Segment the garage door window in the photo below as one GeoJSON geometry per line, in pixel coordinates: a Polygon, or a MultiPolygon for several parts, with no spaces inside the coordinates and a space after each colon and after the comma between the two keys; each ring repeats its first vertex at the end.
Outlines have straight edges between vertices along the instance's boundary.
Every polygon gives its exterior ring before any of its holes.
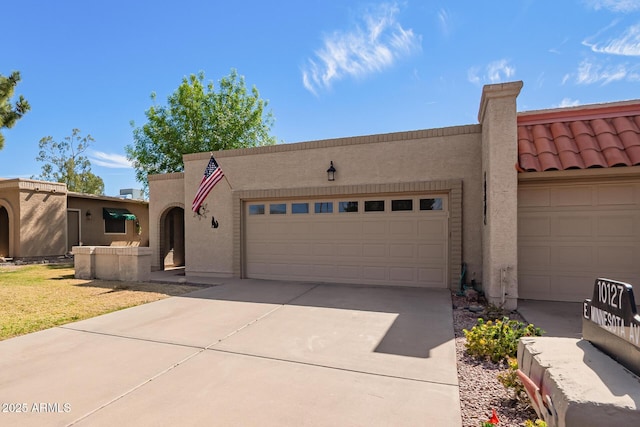
{"type": "Polygon", "coordinates": [[[365,208],[365,212],[381,212],[385,210],[384,207],[384,200],[376,200],[374,201],[365,201],[364,204],[365,208]]]}
{"type": "Polygon", "coordinates": [[[308,214],[309,212],[309,204],[307,203],[292,203],[292,214],[308,214]]]}
{"type": "Polygon", "coordinates": [[[356,201],[343,201],[339,202],[339,212],[358,212],[358,202],[356,201]]]}
{"type": "Polygon", "coordinates": [[[252,215],[261,215],[265,213],[265,208],[263,204],[259,204],[261,205],[250,205],[249,208],[249,214],[252,215]]]}
{"type": "Polygon", "coordinates": [[[286,204],[282,203],[283,204],[270,204],[269,212],[271,215],[282,214],[286,214],[286,204]]]}
{"type": "Polygon", "coordinates": [[[392,211],[412,211],[413,209],[413,200],[411,199],[406,199],[404,200],[393,200],[391,201],[391,205],[392,211]]]}
{"type": "Polygon", "coordinates": [[[333,202],[316,202],[315,205],[315,213],[332,213],[333,211],[333,202]]]}
{"type": "Polygon", "coordinates": [[[431,198],[427,199],[420,199],[420,209],[421,211],[430,210],[442,210],[443,208],[442,198],[431,198]]]}

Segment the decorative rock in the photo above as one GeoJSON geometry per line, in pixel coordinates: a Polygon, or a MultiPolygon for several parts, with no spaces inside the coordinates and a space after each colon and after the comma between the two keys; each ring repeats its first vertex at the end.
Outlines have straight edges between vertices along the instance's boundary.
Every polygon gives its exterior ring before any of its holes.
{"type": "Polygon", "coordinates": [[[479,295],[477,291],[474,289],[466,289],[464,292],[465,297],[471,302],[477,302],[478,300],[479,295]]]}

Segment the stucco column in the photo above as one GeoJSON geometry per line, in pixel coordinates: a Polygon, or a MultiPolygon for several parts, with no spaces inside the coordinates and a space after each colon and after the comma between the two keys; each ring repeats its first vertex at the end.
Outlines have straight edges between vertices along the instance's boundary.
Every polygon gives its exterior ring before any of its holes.
{"type": "Polygon", "coordinates": [[[502,84],[488,85],[483,88],[478,118],[482,128],[483,214],[482,246],[483,250],[483,289],[489,302],[508,310],[517,308],[517,190],[518,180],[515,166],[517,162],[517,118],[516,99],[523,85],[521,81],[502,84]]]}

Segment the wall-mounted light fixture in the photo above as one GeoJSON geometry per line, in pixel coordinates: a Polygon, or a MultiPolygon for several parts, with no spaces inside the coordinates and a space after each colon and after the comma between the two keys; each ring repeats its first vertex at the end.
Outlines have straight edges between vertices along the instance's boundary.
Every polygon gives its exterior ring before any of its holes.
{"type": "Polygon", "coordinates": [[[92,217],[92,215],[90,211],[91,210],[87,210],[85,215],[87,220],[90,221],[92,217]]]}
{"type": "Polygon", "coordinates": [[[336,170],[334,166],[332,161],[331,160],[329,169],[327,169],[328,182],[329,181],[333,181],[335,180],[335,176],[336,170]]]}

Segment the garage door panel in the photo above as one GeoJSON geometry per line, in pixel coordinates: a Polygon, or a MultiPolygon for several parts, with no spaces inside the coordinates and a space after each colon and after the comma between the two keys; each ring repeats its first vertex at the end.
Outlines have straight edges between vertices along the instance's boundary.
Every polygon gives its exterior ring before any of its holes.
{"type": "Polygon", "coordinates": [[[634,271],[638,263],[637,250],[634,245],[628,244],[624,246],[620,245],[616,246],[601,246],[597,248],[597,253],[598,267],[601,269],[613,269],[617,273],[634,271]]]}
{"type": "Polygon", "coordinates": [[[390,244],[389,247],[389,253],[390,257],[394,257],[405,258],[413,260],[415,256],[416,249],[414,244],[390,244]]]}
{"type": "Polygon", "coordinates": [[[593,235],[592,218],[588,215],[564,215],[551,218],[551,234],[558,236],[587,237],[593,235]]]}
{"type": "Polygon", "coordinates": [[[309,243],[295,242],[290,244],[290,248],[292,253],[298,255],[307,256],[312,254],[312,245],[309,243]]]}
{"type": "Polygon", "coordinates": [[[615,237],[634,236],[634,227],[635,219],[633,215],[629,214],[627,215],[602,215],[597,218],[597,233],[598,237],[615,237]]]}
{"type": "Polygon", "coordinates": [[[627,184],[625,185],[601,185],[597,187],[597,199],[598,205],[632,205],[636,204],[635,189],[634,185],[627,184]]]}
{"type": "Polygon", "coordinates": [[[590,206],[592,203],[592,188],[590,187],[568,187],[552,188],[550,192],[550,202],[552,206],[590,206]]]}
{"type": "Polygon", "coordinates": [[[551,262],[551,248],[547,246],[533,246],[535,245],[525,246],[521,245],[518,249],[518,259],[519,269],[522,269],[524,265],[534,269],[544,269],[549,267],[551,262]]]}
{"type": "Polygon", "coordinates": [[[386,221],[382,220],[377,220],[365,219],[362,224],[362,230],[363,238],[366,239],[384,238],[387,232],[386,229],[387,225],[386,221]]]}
{"type": "Polygon", "coordinates": [[[416,224],[414,219],[409,219],[401,221],[389,221],[389,229],[392,234],[398,235],[402,235],[415,236],[416,232],[416,224]]]}
{"type": "Polygon", "coordinates": [[[518,194],[528,201],[519,205],[518,217],[519,241],[518,245],[519,297],[524,298],[565,301],[580,301],[591,296],[594,280],[599,277],[606,277],[615,280],[637,282],[640,276],[640,182],[608,183],[600,181],[592,183],[526,184],[518,194]],[[547,206],[543,194],[547,189],[552,198],[547,206]]]}
{"type": "Polygon", "coordinates": [[[548,275],[540,274],[541,270],[534,273],[520,272],[518,276],[519,297],[525,299],[545,300],[548,299],[551,293],[550,276],[548,275]]]}
{"type": "Polygon", "coordinates": [[[550,206],[550,193],[548,188],[537,188],[533,189],[524,189],[519,191],[518,196],[518,206],[521,207],[533,206],[535,207],[546,206],[550,206]]]}
{"type": "Polygon", "coordinates": [[[589,268],[595,262],[594,254],[594,250],[591,246],[575,245],[564,245],[550,248],[550,261],[549,265],[553,268],[558,267],[580,269],[589,268]]]}
{"type": "MultiPolygon", "coordinates": [[[[265,205],[285,205],[286,214],[276,214],[268,213],[245,216],[245,272],[248,277],[371,284],[446,287],[448,266],[448,214],[446,210],[420,210],[419,198],[431,195],[413,196],[413,211],[390,211],[392,196],[375,198],[375,200],[385,200],[384,211],[364,212],[365,200],[358,200],[359,211],[353,212],[340,212],[338,200],[323,199],[323,203],[332,203],[335,211],[328,213],[292,213],[294,201],[267,201],[265,205]]],[[[315,200],[302,202],[314,206],[315,200]]],[[[368,206],[383,207],[379,204],[368,206]]]]}
{"type": "Polygon", "coordinates": [[[418,268],[418,279],[423,282],[435,284],[440,283],[445,279],[445,271],[441,268],[438,267],[434,268],[418,268]]]}
{"type": "Polygon", "coordinates": [[[375,282],[387,280],[386,272],[387,274],[387,268],[383,267],[371,266],[363,266],[363,278],[366,280],[371,280],[375,282]]]}
{"type": "Polygon", "coordinates": [[[389,270],[389,280],[396,282],[415,282],[417,273],[416,268],[410,267],[391,267],[389,270]]]}
{"type": "Polygon", "coordinates": [[[418,222],[418,238],[423,239],[446,239],[447,229],[447,221],[443,217],[439,216],[433,219],[420,219],[418,222]]]}
{"type": "Polygon", "coordinates": [[[381,243],[379,244],[363,243],[363,255],[366,257],[386,257],[386,252],[387,246],[381,243]]]}
{"type": "Polygon", "coordinates": [[[523,216],[518,219],[518,236],[537,236],[546,237],[551,234],[551,222],[549,217],[540,215],[532,216],[523,216]]]}
{"type": "Polygon", "coordinates": [[[334,253],[335,255],[335,248],[334,244],[328,243],[313,243],[313,254],[316,256],[333,256],[334,253]]]}
{"type": "Polygon", "coordinates": [[[443,243],[439,244],[418,244],[418,255],[420,259],[431,260],[442,263],[446,261],[446,254],[447,248],[446,244],[443,243]]]}
{"type": "Polygon", "coordinates": [[[362,244],[337,244],[337,253],[339,256],[343,256],[347,257],[352,256],[362,256],[363,253],[362,248],[362,244]]]}

